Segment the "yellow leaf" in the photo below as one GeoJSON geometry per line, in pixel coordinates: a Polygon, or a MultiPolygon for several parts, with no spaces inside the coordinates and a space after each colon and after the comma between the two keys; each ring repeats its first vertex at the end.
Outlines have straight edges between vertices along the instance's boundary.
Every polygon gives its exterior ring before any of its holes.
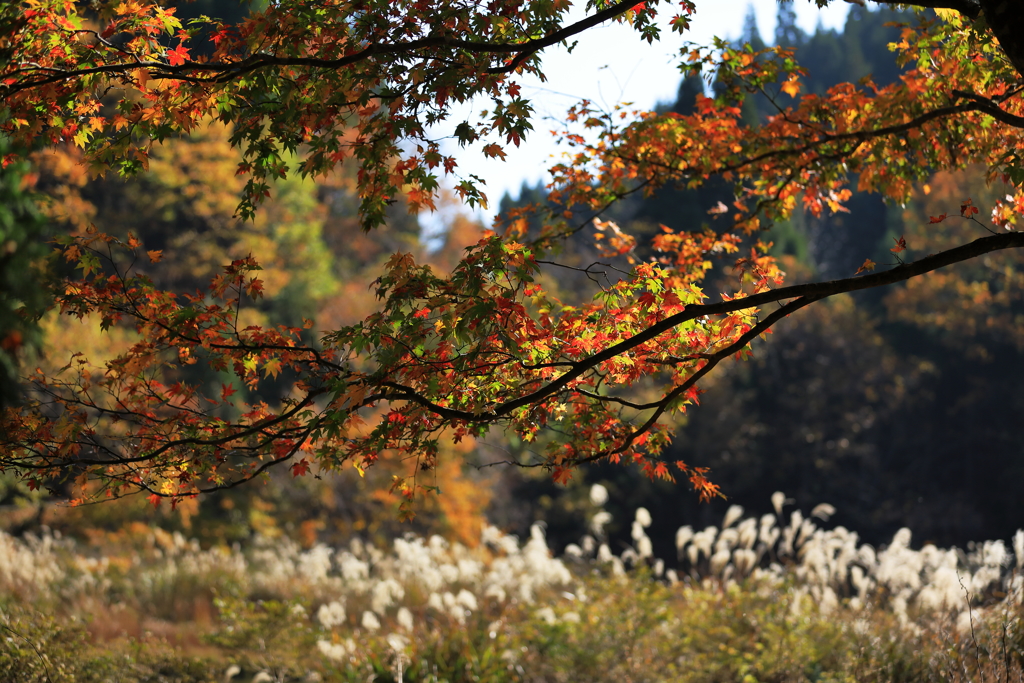
{"type": "Polygon", "coordinates": [[[800,88],[799,79],[793,74],[781,87],[782,91],[794,98],[799,94],[800,88]]]}
{"type": "Polygon", "coordinates": [[[243,365],[247,372],[255,372],[257,367],[257,358],[254,354],[250,354],[243,362],[243,365]]]}
{"type": "Polygon", "coordinates": [[[280,374],[281,368],[281,360],[277,358],[271,358],[263,365],[264,377],[272,376],[275,378],[280,374]]]}

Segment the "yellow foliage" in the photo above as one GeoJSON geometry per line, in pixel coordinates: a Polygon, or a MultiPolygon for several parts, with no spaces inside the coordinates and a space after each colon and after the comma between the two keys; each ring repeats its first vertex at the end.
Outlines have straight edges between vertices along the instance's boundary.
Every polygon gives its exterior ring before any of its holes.
{"type": "Polygon", "coordinates": [[[69,363],[73,354],[80,353],[96,368],[103,368],[106,363],[129,349],[139,338],[133,330],[115,326],[104,332],[101,328],[100,316],[94,315],[87,316],[81,320],[76,317],[60,314],[54,310],[46,314],[40,322],[45,341],[41,357],[36,362],[48,375],[69,363]]]}

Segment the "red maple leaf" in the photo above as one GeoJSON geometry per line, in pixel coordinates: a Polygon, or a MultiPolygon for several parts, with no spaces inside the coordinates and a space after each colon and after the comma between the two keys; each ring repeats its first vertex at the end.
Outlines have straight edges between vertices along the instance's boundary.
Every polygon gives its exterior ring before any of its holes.
{"type": "Polygon", "coordinates": [[[253,278],[249,283],[247,289],[248,295],[254,299],[263,297],[263,281],[257,278],[253,278]]]}
{"type": "Polygon", "coordinates": [[[290,467],[293,477],[297,477],[302,476],[309,472],[310,468],[310,464],[307,459],[304,458],[294,464],[290,467]]]}
{"type": "Polygon", "coordinates": [[[171,66],[177,66],[183,64],[189,60],[189,50],[183,45],[179,44],[177,48],[168,51],[166,54],[168,61],[171,66]]]}
{"type": "Polygon", "coordinates": [[[974,215],[979,213],[979,209],[972,204],[972,198],[968,198],[963,201],[960,208],[961,216],[968,218],[970,218],[974,215]]]}

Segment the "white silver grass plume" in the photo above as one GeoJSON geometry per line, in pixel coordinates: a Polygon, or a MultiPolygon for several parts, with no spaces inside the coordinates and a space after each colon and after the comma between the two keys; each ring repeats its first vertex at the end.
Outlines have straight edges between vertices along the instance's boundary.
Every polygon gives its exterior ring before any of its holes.
{"type": "Polygon", "coordinates": [[[836,510],[833,506],[827,503],[820,503],[813,508],[810,514],[810,516],[819,518],[824,521],[828,521],[831,516],[835,514],[836,510]]]}
{"type": "Polygon", "coordinates": [[[738,505],[731,505],[726,512],[721,528],[726,529],[730,527],[743,516],[744,508],[738,505]]]}
{"type": "Polygon", "coordinates": [[[771,502],[775,511],[777,516],[781,517],[782,515],[783,506],[786,500],[785,494],[779,491],[777,491],[771,495],[771,502]]]}
{"type": "Polygon", "coordinates": [[[1018,530],[1015,534],[1012,541],[1016,560],[1017,569],[1019,573],[1024,573],[1024,530],[1018,530]]]}
{"type": "MultiPolygon", "coordinates": [[[[692,527],[688,525],[679,528],[676,533],[675,540],[675,544],[678,552],[681,556],[683,550],[693,537],[694,533],[692,527]]],[[[1024,539],[1024,534],[1022,534],[1022,539],[1024,539]]]]}

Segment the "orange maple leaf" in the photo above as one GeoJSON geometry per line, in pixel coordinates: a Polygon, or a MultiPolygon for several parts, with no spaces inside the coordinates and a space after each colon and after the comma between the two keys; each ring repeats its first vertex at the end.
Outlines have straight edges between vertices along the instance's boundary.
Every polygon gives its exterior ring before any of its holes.
{"type": "Polygon", "coordinates": [[[495,143],[484,146],[483,151],[486,157],[491,158],[497,157],[503,159],[508,155],[498,143],[495,143]]]}
{"type": "Polygon", "coordinates": [[[168,61],[171,66],[177,66],[185,63],[189,58],[189,50],[183,45],[179,44],[177,48],[168,51],[166,54],[168,61]]]}
{"type": "Polygon", "coordinates": [[[147,84],[151,79],[149,72],[145,69],[140,68],[132,71],[139,89],[143,91],[147,91],[147,84]]]}
{"type": "Polygon", "coordinates": [[[974,215],[979,213],[979,209],[972,204],[972,198],[968,198],[962,202],[960,209],[961,216],[968,218],[970,218],[974,215]]]}
{"type": "Polygon", "coordinates": [[[572,478],[573,474],[572,469],[568,467],[561,467],[561,466],[554,469],[552,477],[556,484],[567,485],[572,478]]]}

